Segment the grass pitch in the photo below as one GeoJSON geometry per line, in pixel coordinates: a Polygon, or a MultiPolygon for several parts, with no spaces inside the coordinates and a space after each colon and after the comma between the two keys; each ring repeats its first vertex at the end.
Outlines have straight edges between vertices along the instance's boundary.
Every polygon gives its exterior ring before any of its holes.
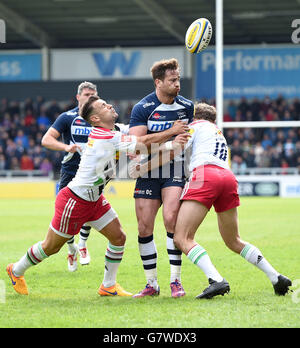
{"type": "MultiPolygon", "coordinates": [[[[239,256],[228,250],[223,243],[218,232],[215,214],[213,208],[198,231],[196,239],[207,251],[218,270],[229,281],[231,288],[230,294],[223,297],[219,296],[211,300],[196,300],[195,297],[208,285],[204,274],[183,255],[182,280],[187,295],[183,298],[174,299],[170,297],[169,276],[169,266],[166,248],[166,233],[164,229],[160,211],[157,218],[154,235],[158,251],[158,275],[161,292],[159,297],[141,299],[101,297],[97,294],[97,290],[103,279],[104,257],[107,240],[93,229],[88,241],[88,246],[91,256],[91,263],[87,266],[79,266],[77,272],[71,273],[67,271],[67,245],[61,251],[39,265],[28,270],[26,279],[30,292],[29,296],[21,296],[14,292],[5,270],[8,263],[17,261],[31,245],[44,238],[54,211],[54,200],[0,200],[0,328],[18,327],[35,328],[39,327],[134,328],[193,328],[218,327],[300,327],[300,298],[297,294],[298,289],[284,297],[275,296],[270,282],[264,274],[239,256]]],[[[300,278],[300,256],[299,199],[265,198],[241,198],[241,207],[239,208],[240,232],[242,239],[256,245],[273,266],[280,272],[294,281],[300,278]]],[[[136,293],[143,289],[146,283],[137,245],[137,225],[135,216],[133,199],[111,199],[110,202],[118,213],[127,237],[126,250],[118,274],[118,281],[126,290],[136,293]]]]}

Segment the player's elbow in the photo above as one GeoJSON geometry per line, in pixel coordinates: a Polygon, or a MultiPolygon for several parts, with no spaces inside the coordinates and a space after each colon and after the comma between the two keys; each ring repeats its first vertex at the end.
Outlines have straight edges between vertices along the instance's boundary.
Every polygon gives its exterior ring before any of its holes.
{"type": "Polygon", "coordinates": [[[41,144],[43,147],[47,147],[49,145],[48,142],[48,137],[46,133],[42,138],[41,140],[41,144]]]}

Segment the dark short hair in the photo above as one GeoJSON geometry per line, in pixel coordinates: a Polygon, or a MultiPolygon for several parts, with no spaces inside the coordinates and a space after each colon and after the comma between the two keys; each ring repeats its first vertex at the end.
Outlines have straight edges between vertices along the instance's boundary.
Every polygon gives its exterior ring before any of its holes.
{"type": "Polygon", "coordinates": [[[215,122],[216,120],[216,109],[214,106],[206,104],[207,103],[199,103],[195,104],[195,111],[194,118],[197,119],[202,119],[207,120],[211,122],[215,122]]]}
{"type": "Polygon", "coordinates": [[[91,115],[93,114],[94,110],[93,103],[98,100],[100,99],[100,97],[96,95],[91,95],[88,100],[84,103],[79,111],[80,116],[88,122],[91,115]]]}
{"type": "Polygon", "coordinates": [[[167,60],[166,59],[159,61],[155,62],[151,68],[151,72],[153,80],[154,81],[157,79],[164,80],[165,76],[166,70],[175,70],[179,69],[179,64],[177,59],[173,58],[167,60]]]}

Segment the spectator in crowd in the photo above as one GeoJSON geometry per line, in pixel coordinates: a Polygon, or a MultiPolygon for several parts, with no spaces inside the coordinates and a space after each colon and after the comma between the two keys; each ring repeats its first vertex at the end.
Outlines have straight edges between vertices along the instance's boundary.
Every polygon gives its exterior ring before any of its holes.
{"type": "Polygon", "coordinates": [[[49,160],[48,158],[44,158],[41,163],[39,168],[43,173],[46,176],[48,176],[50,172],[51,173],[53,168],[52,164],[49,160]]]}
{"type": "Polygon", "coordinates": [[[261,144],[264,150],[268,149],[267,148],[272,146],[272,144],[273,146],[272,141],[267,133],[266,132],[263,136],[263,140],[262,140],[261,144]]]}
{"type": "Polygon", "coordinates": [[[0,153],[0,170],[4,170],[7,169],[6,164],[6,159],[3,153],[0,153]]]}
{"type": "Polygon", "coordinates": [[[17,135],[14,140],[15,143],[20,144],[24,147],[22,148],[28,149],[29,143],[28,136],[24,134],[24,131],[22,130],[18,130],[17,135]]]}
{"type": "Polygon", "coordinates": [[[45,108],[41,106],[40,109],[40,113],[37,115],[39,115],[37,119],[37,124],[39,127],[43,126],[45,131],[48,129],[51,124],[51,123],[47,115],[46,114],[46,110],[45,108]]]}
{"type": "MultiPolygon", "coordinates": [[[[29,97],[22,101],[10,100],[4,97],[0,101],[0,169],[24,168],[24,158],[31,158],[34,169],[41,169],[42,162],[46,169],[48,165],[47,159],[52,165],[52,170],[58,172],[62,158],[62,154],[46,150],[41,147],[41,139],[58,114],[67,109],[71,109],[75,101],[71,98],[63,103],[56,100],[46,100],[41,96],[34,98],[29,97]]],[[[224,134],[231,152],[233,167],[238,165],[240,158],[247,168],[270,166],[271,168],[290,167],[299,168],[300,154],[300,128],[248,128],[224,129],[224,134]]],[[[237,101],[233,100],[228,101],[224,119],[225,122],[244,121],[269,121],[300,120],[300,97],[289,101],[281,95],[273,99],[267,96],[261,100],[257,98],[250,100],[243,98],[237,101]]],[[[114,101],[114,105],[118,105],[119,121],[127,124],[134,102],[122,102],[114,101]]],[[[32,164],[26,164],[25,168],[31,168],[32,164]]],[[[215,101],[211,100],[209,104],[214,105],[215,101]]]]}
{"type": "Polygon", "coordinates": [[[241,175],[245,174],[246,172],[247,167],[246,163],[242,157],[237,155],[234,155],[232,159],[231,166],[232,169],[234,173],[241,175]]]}
{"type": "Polygon", "coordinates": [[[20,161],[20,169],[23,170],[32,170],[34,169],[34,165],[33,160],[27,153],[26,150],[22,155],[20,161]]]}
{"type": "Polygon", "coordinates": [[[29,127],[33,125],[35,121],[34,114],[33,116],[33,111],[31,109],[27,109],[26,114],[24,119],[24,123],[25,127],[29,127]]]}
{"type": "Polygon", "coordinates": [[[262,147],[261,142],[257,142],[254,146],[254,148],[255,162],[257,167],[261,167],[261,163],[264,151],[264,148],[262,147]]]}
{"type": "Polygon", "coordinates": [[[12,158],[11,156],[9,169],[12,170],[20,170],[20,168],[19,161],[17,157],[13,156],[12,158]]]}
{"type": "Polygon", "coordinates": [[[282,159],[281,162],[281,168],[284,170],[282,170],[281,174],[285,175],[286,174],[289,172],[283,169],[290,168],[289,167],[289,166],[288,162],[284,159],[282,159]]]}

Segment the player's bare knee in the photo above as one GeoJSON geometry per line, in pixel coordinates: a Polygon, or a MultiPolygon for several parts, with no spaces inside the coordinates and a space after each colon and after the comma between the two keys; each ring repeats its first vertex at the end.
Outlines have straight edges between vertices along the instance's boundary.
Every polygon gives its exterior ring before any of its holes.
{"type": "Polygon", "coordinates": [[[138,228],[139,236],[141,237],[145,237],[149,236],[153,234],[153,228],[150,227],[152,226],[147,224],[143,221],[139,221],[138,224],[138,228]]]}
{"type": "Polygon", "coordinates": [[[171,213],[164,216],[164,223],[165,227],[168,232],[173,232],[175,229],[176,219],[176,215],[171,213]]]}
{"type": "Polygon", "coordinates": [[[126,234],[122,231],[120,231],[117,235],[113,237],[110,241],[113,245],[120,246],[121,246],[125,245],[126,239],[126,234]]]}

